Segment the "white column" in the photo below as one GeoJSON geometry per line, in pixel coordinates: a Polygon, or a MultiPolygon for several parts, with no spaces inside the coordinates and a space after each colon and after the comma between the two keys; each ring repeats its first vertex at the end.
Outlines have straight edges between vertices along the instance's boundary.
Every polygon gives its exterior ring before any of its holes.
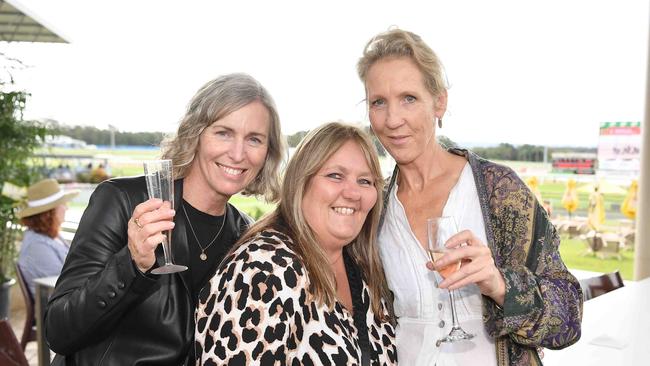
{"type": "Polygon", "coordinates": [[[648,57],[646,93],[644,120],[641,127],[642,138],[641,155],[641,167],[639,185],[638,209],[636,221],[635,249],[634,272],[635,281],[650,277],[650,225],[647,224],[650,217],[650,113],[650,36],[649,38],[648,57]]]}

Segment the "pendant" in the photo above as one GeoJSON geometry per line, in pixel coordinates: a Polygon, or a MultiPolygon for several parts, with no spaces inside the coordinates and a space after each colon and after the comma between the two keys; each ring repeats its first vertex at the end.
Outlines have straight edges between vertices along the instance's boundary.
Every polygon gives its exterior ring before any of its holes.
{"type": "Polygon", "coordinates": [[[200,259],[204,261],[208,260],[207,259],[207,256],[203,251],[200,255],[200,259]]]}

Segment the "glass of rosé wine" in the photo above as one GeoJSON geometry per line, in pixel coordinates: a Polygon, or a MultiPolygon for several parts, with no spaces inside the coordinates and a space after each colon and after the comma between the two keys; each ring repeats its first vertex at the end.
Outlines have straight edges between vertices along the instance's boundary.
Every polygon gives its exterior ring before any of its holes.
{"type": "MultiPolygon", "coordinates": [[[[455,250],[454,248],[447,248],[445,245],[449,238],[459,232],[454,218],[450,216],[444,216],[427,219],[428,246],[427,251],[430,258],[433,263],[440,258],[447,252],[455,250]]],[[[452,316],[452,328],[449,334],[436,342],[437,347],[444,342],[454,342],[472,339],[475,335],[465,332],[458,323],[455,305],[454,291],[450,289],[449,294],[452,316]]],[[[461,261],[450,264],[437,271],[443,279],[450,276],[461,268],[461,261]]]]}

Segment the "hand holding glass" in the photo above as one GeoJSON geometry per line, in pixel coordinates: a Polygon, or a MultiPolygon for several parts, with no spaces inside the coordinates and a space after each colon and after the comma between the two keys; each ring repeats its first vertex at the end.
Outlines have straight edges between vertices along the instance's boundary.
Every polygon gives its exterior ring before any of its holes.
{"type": "MultiPolygon", "coordinates": [[[[171,160],[157,160],[144,162],[144,170],[149,198],[156,198],[160,199],[164,202],[169,202],[171,210],[174,208],[174,190],[173,169],[171,160]]],[[[167,274],[179,272],[187,270],[186,266],[174,264],[171,249],[171,230],[165,231],[166,237],[162,242],[165,262],[165,264],[151,271],[154,274],[167,274]]]]}
{"type": "MultiPolygon", "coordinates": [[[[428,247],[428,251],[431,261],[434,262],[442,257],[448,251],[455,250],[452,248],[448,248],[444,245],[450,237],[458,233],[457,226],[453,217],[436,217],[427,219],[428,247]]],[[[449,295],[452,313],[452,328],[449,334],[436,342],[436,347],[445,342],[454,342],[464,340],[469,340],[475,336],[465,332],[458,323],[455,305],[454,291],[449,289],[449,295]]],[[[437,271],[443,278],[447,278],[460,269],[461,265],[460,259],[458,262],[450,264],[437,271]]]]}

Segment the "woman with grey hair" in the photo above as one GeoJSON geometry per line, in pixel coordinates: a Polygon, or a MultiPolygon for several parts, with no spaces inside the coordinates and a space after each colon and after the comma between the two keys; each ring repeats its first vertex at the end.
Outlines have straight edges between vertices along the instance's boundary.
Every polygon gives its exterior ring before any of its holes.
{"type": "Polygon", "coordinates": [[[140,364],[178,365],[191,363],[194,337],[194,311],[199,291],[213,275],[218,264],[250,223],[251,219],[227,202],[232,195],[243,192],[275,200],[279,192],[278,171],[284,150],[278,115],[272,98],[256,80],[246,74],[229,74],[208,82],[192,98],[175,136],[162,143],[162,157],[173,161],[175,178],[174,192],[177,212],[159,200],[148,199],[145,181],[143,176],[108,180],[97,187],[82,218],[45,316],[45,331],[50,346],[58,355],[54,364],[94,365],[99,364],[133,365],[140,364]],[[162,249],[163,231],[173,229],[172,252],[176,263],[188,266],[189,270],[175,274],[156,276],[150,271],[164,263],[162,249]]]}

